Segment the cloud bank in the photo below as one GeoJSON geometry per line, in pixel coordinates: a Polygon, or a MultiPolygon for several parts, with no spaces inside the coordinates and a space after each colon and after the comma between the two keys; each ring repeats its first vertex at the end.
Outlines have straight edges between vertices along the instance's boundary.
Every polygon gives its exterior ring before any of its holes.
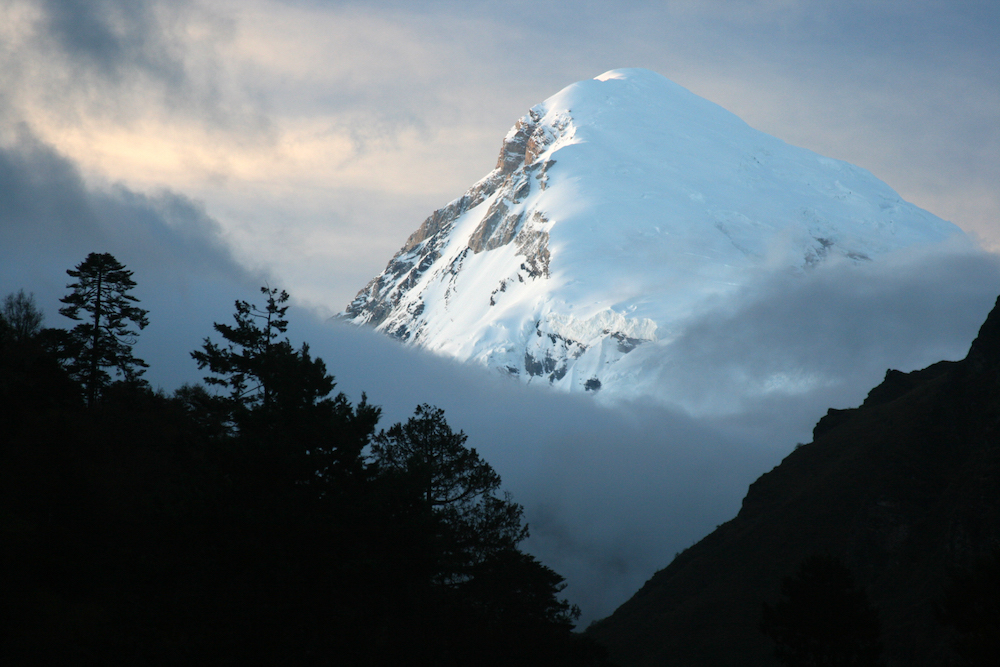
{"type": "Polygon", "coordinates": [[[585,622],[608,614],[678,553],[736,514],[748,485],[801,442],[811,441],[811,429],[828,408],[858,406],[889,368],[910,371],[944,359],[962,359],[1000,291],[999,258],[965,248],[912,254],[872,266],[830,265],[807,275],[771,277],[707,307],[673,342],[673,359],[655,379],[661,400],[605,405],[589,396],[561,395],[474,368],[464,367],[346,325],[325,329],[306,324],[300,329],[339,380],[339,388],[357,400],[362,391],[385,409],[386,423],[403,420],[420,401],[444,407],[450,423],[471,435],[469,441],[497,468],[517,501],[525,506],[532,533],[527,547],[570,581],[565,594],[583,607],[585,622]]]}
{"type": "Polygon", "coordinates": [[[133,272],[137,286],[132,292],[150,312],[150,325],[141,335],[135,352],[155,368],[147,376],[153,385],[172,389],[193,376],[185,369],[187,352],[196,348],[203,337],[211,332],[211,324],[232,309],[233,301],[266,279],[237,264],[224,242],[219,227],[198,204],[172,191],[144,195],[119,185],[96,190],[87,186],[73,163],[22,127],[15,141],[0,147],[0,293],[7,294],[22,289],[33,293],[46,318],[44,326],[69,327],[74,323],[58,314],[59,299],[67,294],[66,285],[72,281],[65,272],[83,261],[89,252],[110,252],[133,272]]]}
{"type": "MultiPolygon", "coordinates": [[[[296,342],[306,340],[338,379],[338,388],[357,402],[363,392],[384,410],[383,427],[407,419],[419,403],[437,404],[502,476],[506,487],[523,506],[533,534],[525,546],[569,581],[565,594],[584,609],[583,623],[609,614],[673,557],[735,514],[748,485],[800,442],[809,441],[812,427],[828,408],[857,406],[890,367],[908,371],[940,360],[962,358],[1000,290],[998,257],[964,247],[917,251],[872,265],[831,264],[801,275],[766,276],[737,293],[711,303],[685,326],[671,346],[671,360],[656,379],[666,400],[605,405],[589,396],[561,395],[405,347],[372,332],[329,322],[300,306],[291,311],[289,335],[296,342]]],[[[140,194],[122,186],[95,188],[85,184],[76,165],[24,129],[15,141],[0,147],[0,292],[33,291],[50,327],[71,324],[56,313],[67,279],[65,272],[91,252],[110,252],[133,270],[141,305],[150,310],[150,326],[142,332],[136,353],[151,364],[148,379],[169,391],[201,376],[188,354],[212,333],[211,322],[231,320],[234,299],[255,300],[261,282],[285,288],[266,275],[250,273],[233,259],[217,223],[196,203],[176,193],[140,194]]]]}

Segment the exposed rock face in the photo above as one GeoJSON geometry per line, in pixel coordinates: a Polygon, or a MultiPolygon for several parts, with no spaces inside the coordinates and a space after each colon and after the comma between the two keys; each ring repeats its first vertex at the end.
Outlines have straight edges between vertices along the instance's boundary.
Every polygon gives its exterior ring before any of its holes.
{"type": "Polygon", "coordinates": [[[589,633],[609,648],[613,659],[623,667],[646,665],[772,665],[771,644],[758,631],[762,603],[775,601],[782,578],[793,573],[805,555],[834,554],[848,565],[880,611],[887,665],[949,665],[948,631],[936,621],[933,605],[946,586],[952,568],[966,565],[1000,547],[1000,298],[964,361],[942,362],[909,374],[891,370],[858,409],[832,410],[816,425],[814,442],[796,449],[780,465],[751,484],[739,515],[675,558],[612,616],[592,626],[589,633]]]}
{"type": "MultiPolygon", "coordinates": [[[[537,228],[549,222],[541,211],[533,211],[530,220],[536,224],[528,229],[524,224],[525,214],[523,210],[511,210],[514,205],[521,204],[532,188],[532,179],[544,189],[547,171],[555,162],[550,160],[535,163],[539,154],[553,139],[552,134],[538,124],[538,112],[533,110],[519,121],[504,140],[495,169],[459,198],[431,214],[408,239],[383,272],[362,289],[345,311],[344,317],[373,326],[381,325],[407,292],[416,285],[424,274],[441,256],[440,249],[447,243],[456,219],[489,199],[493,199],[481,222],[469,238],[468,247],[476,254],[503,246],[517,239],[519,254],[524,256],[523,268],[528,279],[548,276],[548,234],[537,228]]],[[[403,325],[388,328],[388,333],[404,340],[414,339],[418,333],[403,325]]],[[[455,261],[449,268],[456,276],[462,261],[455,261]]],[[[416,308],[410,308],[409,314],[419,314],[416,308]]]]}
{"type": "Polygon", "coordinates": [[[499,175],[495,170],[463,196],[431,214],[407,240],[403,247],[391,260],[383,273],[371,280],[358,294],[345,311],[345,316],[373,326],[381,324],[403,296],[433,264],[440,256],[440,248],[458,217],[478,205],[495,191],[499,175]]]}

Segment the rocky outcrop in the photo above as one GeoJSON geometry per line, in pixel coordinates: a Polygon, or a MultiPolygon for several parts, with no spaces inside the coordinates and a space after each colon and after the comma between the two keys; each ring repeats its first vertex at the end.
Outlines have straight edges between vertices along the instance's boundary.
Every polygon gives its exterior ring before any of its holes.
{"type": "MultiPolygon", "coordinates": [[[[540,114],[533,109],[514,126],[503,142],[495,169],[461,197],[432,213],[408,239],[382,272],[367,284],[347,307],[340,317],[376,327],[383,324],[409,289],[413,287],[440,256],[440,249],[448,239],[456,220],[489,199],[493,200],[478,226],[469,238],[468,247],[475,253],[489,251],[516,241],[525,261],[522,266],[528,278],[543,278],[549,275],[548,234],[536,226],[549,222],[542,211],[525,211],[523,203],[534,187],[545,189],[553,160],[535,161],[556,136],[551,129],[539,124],[540,114]],[[524,224],[526,220],[536,223],[530,229],[524,224]]],[[[412,327],[394,326],[386,332],[405,340],[412,338],[412,327]]]]}
{"type": "MultiPolygon", "coordinates": [[[[549,236],[547,232],[541,231],[533,227],[528,229],[522,229],[514,240],[518,247],[518,255],[525,257],[519,268],[527,273],[529,278],[540,278],[549,276],[549,269],[550,253],[548,248],[549,236]]],[[[531,220],[539,225],[543,225],[548,222],[544,215],[536,211],[531,220]]]]}

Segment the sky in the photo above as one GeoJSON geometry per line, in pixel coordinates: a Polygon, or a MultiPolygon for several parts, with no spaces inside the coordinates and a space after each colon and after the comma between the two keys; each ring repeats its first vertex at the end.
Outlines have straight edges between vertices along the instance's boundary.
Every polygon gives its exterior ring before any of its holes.
{"type": "Polygon", "coordinates": [[[136,294],[151,313],[137,352],[151,364],[150,380],[168,390],[200,376],[187,354],[263,282],[289,290],[296,305],[290,334],[309,340],[352,399],[364,392],[385,408],[386,424],[404,419],[418,402],[437,403],[500,472],[533,526],[528,546],[570,581],[566,593],[583,607],[585,621],[609,613],[678,552],[736,513],[747,485],[803,440],[825,408],[855,406],[890,366],[907,370],[964,354],[1000,288],[1000,193],[1000,4],[988,1],[687,0],[672,2],[431,1],[213,0],[0,0],[0,295],[22,288],[35,294],[50,326],[67,326],[56,312],[71,268],[91,252],[111,252],[135,272],[136,294]],[[867,275],[819,272],[808,281],[754,284],[692,326],[680,342],[691,351],[672,381],[704,398],[700,413],[664,405],[595,406],[585,398],[533,392],[359,332],[322,324],[379,272],[418,224],[492,169],[505,133],[526,110],[570,84],[620,67],[644,67],[658,72],[780,139],[866,168],[912,202],[961,227],[988,253],[901,258],[867,275]],[[803,373],[826,373],[830,381],[807,395],[748,398],[729,388],[775,364],[803,373]]]}

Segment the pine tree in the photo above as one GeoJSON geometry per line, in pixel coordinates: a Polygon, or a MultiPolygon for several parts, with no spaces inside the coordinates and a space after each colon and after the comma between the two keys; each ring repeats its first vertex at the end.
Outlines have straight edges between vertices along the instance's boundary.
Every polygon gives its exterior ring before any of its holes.
{"type": "Polygon", "coordinates": [[[528,534],[522,507],[500,492],[501,478],[475,450],[465,446],[466,434],[450,429],[442,410],[422,404],[408,421],[379,433],[371,443],[372,466],[378,482],[392,493],[378,506],[392,507],[397,516],[388,543],[397,554],[387,567],[397,579],[393,592],[399,615],[394,624],[402,643],[378,658],[387,664],[401,659],[438,665],[604,664],[596,648],[577,644],[571,631],[580,611],[559,596],[565,584],[561,576],[518,548],[528,534]]]}
{"type": "Polygon", "coordinates": [[[405,424],[397,424],[377,435],[371,445],[371,453],[378,468],[385,473],[396,475],[413,489],[427,513],[432,514],[443,528],[440,542],[443,556],[438,579],[443,583],[452,583],[466,579],[471,569],[499,553],[512,550],[528,535],[527,527],[522,524],[523,509],[506,495],[496,495],[502,479],[476,451],[465,446],[467,436],[462,432],[454,433],[447,423],[442,409],[422,404],[405,424]]]}
{"type": "Polygon", "coordinates": [[[261,293],[267,296],[266,306],[262,309],[246,301],[235,301],[235,326],[215,323],[214,328],[225,340],[224,345],[218,345],[206,337],[202,349],[190,353],[200,369],[208,368],[211,374],[204,379],[209,384],[229,388],[231,401],[235,408],[251,409],[258,407],[270,408],[274,386],[278,375],[277,360],[282,347],[290,347],[290,342],[278,340],[279,335],[284,334],[288,323],[285,317],[289,296],[286,291],[261,287],[261,293]]]}
{"type": "Polygon", "coordinates": [[[307,452],[297,473],[299,481],[320,487],[346,474],[359,471],[362,466],[361,452],[368,443],[379,418],[380,409],[368,404],[364,394],[358,406],[352,406],[344,394],[331,395],[336,385],[321,358],[311,356],[307,343],[296,349],[287,338],[278,339],[286,330],[287,292],[274,288],[260,287],[267,300],[263,309],[245,301],[235,301],[235,326],[215,323],[214,328],[223,338],[221,345],[205,337],[202,349],[191,352],[200,369],[208,369],[212,375],[204,377],[207,384],[229,389],[229,395],[207,401],[201,397],[202,408],[210,408],[210,418],[228,432],[234,432],[246,439],[255,439],[259,445],[278,445],[289,456],[307,452]]]}
{"type": "Polygon", "coordinates": [[[84,261],[66,273],[77,281],[66,286],[73,291],[59,301],[68,305],[59,309],[60,314],[80,323],[69,332],[74,349],[68,370],[84,385],[88,405],[93,406],[112,379],[106,369],[112,369],[128,383],[138,382],[148,364],[131,353],[139,331],[148,325],[147,311],[136,306],[138,299],[128,293],[136,284],[129,270],[109,253],[90,253],[84,261]],[[80,310],[87,312],[87,316],[81,317],[80,310]]]}

